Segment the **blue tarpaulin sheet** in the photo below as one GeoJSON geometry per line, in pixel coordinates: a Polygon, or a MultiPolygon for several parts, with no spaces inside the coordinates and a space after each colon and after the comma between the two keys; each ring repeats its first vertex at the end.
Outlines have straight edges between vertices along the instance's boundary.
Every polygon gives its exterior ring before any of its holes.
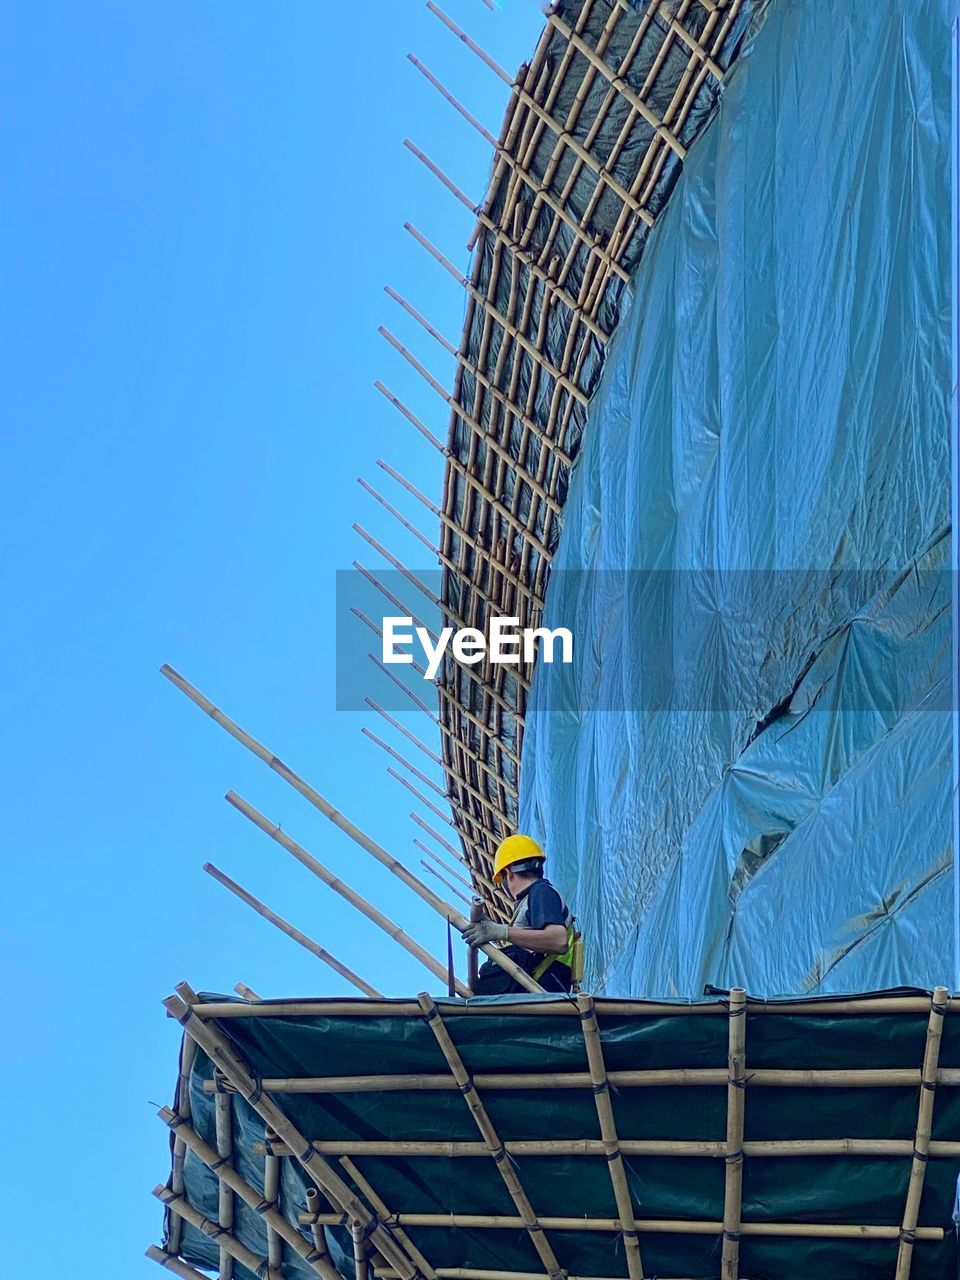
{"type": "Polygon", "coordinates": [[[574,631],[574,662],[538,663],[522,752],[521,826],[545,841],[552,877],[576,912],[588,944],[588,986],[609,994],[688,996],[737,983],[767,994],[828,992],[953,982],[954,939],[950,521],[952,45],[956,0],[773,0],[726,85],[717,116],[691,149],[673,197],[650,237],[592,404],[549,583],[544,623],[574,631]]]}

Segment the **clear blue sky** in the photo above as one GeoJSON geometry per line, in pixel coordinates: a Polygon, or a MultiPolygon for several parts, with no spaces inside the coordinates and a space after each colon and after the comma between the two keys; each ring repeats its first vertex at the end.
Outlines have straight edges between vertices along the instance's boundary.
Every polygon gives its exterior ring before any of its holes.
{"type": "MultiPolygon", "coordinates": [[[[154,1109],[171,1099],[179,1035],[159,1003],[178,981],[226,992],[240,979],[267,995],[344,993],[346,985],[201,873],[208,858],[392,995],[419,991],[433,979],[222,800],[233,786],[439,954],[446,947],[442,924],[157,674],[168,660],[397,854],[416,866],[409,796],[386,776],[384,754],[359,734],[364,716],[334,711],[334,575],[363,551],[350,526],[358,518],[415,566],[427,557],[355,484],[363,474],[433,536],[432,521],[374,466],[381,455],[438,500],[443,464],[372,387],[379,375],[443,436],[445,408],[375,333],[386,321],[448,385],[452,363],[381,291],[391,283],[456,341],[463,313],[463,292],[401,230],[410,218],[463,269],[472,219],[401,146],[409,134],[476,200],[485,190],[490,151],[404,59],[412,49],[497,133],[508,91],[420,3],[216,0],[151,4],[13,1],[0,44],[0,163],[2,167],[3,591],[6,1051],[2,1057],[7,1157],[3,1162],[5,1276],[160,1275],[142,1250],[160,1237],[161,1210],[148,1192],[168,1174],[167,1138],[154,1109]]],[[[509,0],[494,14],[479,0],[448,0],[447,8],[511,73],[532,50],[543,18],[533,0],[509,0]]],[[[429,724],[409,716],[410,728],[433,741],[429,724]]]]}

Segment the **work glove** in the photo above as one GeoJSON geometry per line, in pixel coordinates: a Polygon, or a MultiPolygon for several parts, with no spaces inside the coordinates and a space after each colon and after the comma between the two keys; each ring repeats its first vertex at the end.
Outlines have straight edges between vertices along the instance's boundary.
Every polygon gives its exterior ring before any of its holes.
{"type": "Polygon", "coordinates": [[[479,921],[470,923],[462,932],[463,939],[471,946],[477,947],[496,941],[506,941],[508,936],[508,925],[501,923],[497,923],[482,917],[479,921]]]}

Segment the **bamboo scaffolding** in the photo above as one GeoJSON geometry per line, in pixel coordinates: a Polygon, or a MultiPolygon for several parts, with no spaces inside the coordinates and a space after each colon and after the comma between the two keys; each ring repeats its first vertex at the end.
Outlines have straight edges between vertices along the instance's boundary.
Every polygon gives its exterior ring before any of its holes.
{"type": "Polygon", "coordinates": [[[614,1195],[630,1280],[643,1280],[643,1269],[632,1201],[618,1138],[618,1133],[610,1097],[608,1080],[592,996],[584,994],[577,997],[593,1092],[601,1131],[601,1137],[614,1195]]]}
{"type": "MultiPolygon", "coordinates": [[[[276,1195],[271,1195],[266,1185],[263,1197],[237,1173],[230,1158],[212,1149],[192,1128],[187,1122],[183,1121],[170,1108],[161,1108],[158,1112],[159,1118],[176,1133],[181,1135],[189,1149],[217,1176],[220,1187],[241,1200],[262,1218],[268,1230],[278,1241],[282,1240],[324,1280],[341,1280],[328,1260],[308,1245],[299,1232],[283,1215],[275,1203],[276,1195]]],[[[266,1160],[279,1166],[279,1158],[267,1155],[266,1160]]],[[[270,1260],[270,1268],[279,1269],[281,1261],[270,1260]]],[[[229,1096],[220,1094],[224,1098],[229,1106],[229,1096]]]]}
{"type": "Polygon", "coordinates": [[[166,1206],[172,1209],[193,1227],[217,1242],[218,1247],[255,1274],[267,1280],[283,1280],[281,1273],[269,1264],[266,1258],[256,1255],[229,1232],[225,1231],[194,1208],[182,1196],[178,1196],[169,1188],[158,1185],[152,1193],[166,1206]]]}
{"type": "MultiPolygon", "coordinates": [[[[225,796],[230,804],[290,853],[309,870],[424,965],[436,977],[445,984],[447,977],[446,968],[392,920],[350,887],[290,837],[277,825],[253,808],[236,793],[231,791],[225,796]]],[[[454,917],[461,918],[461,914],[448,904],[442,904],[454,917]]],[[[428,898],[441,902],[426,886],[421,886],[428,898]]],[[[457,994],[468,995],[464,986],[457,994]]],[[[411,879],[416,879],[408,872],[411,879]]]]}
{"type": "Polygon", "coordinates": [[[443,788],[421,771],[408,762],[401,754],[367,728],[363,727],[361,731],[363,735],[383,749],[391,758],[395,760],[442,798],[446,798],[446,794],[443,788]]]}
{"type": "Polygon", "coordinates": [[[509,1160],[504,1159],[504,1146],[465,1067],[434,1002],[428,994],[421,992],[418,1002],[456,1081],[490,1155],[518,1211],[524,1228],[552,1280],[565,1280],[565,1276],[524,1190],[517,1171],[509,1160]]]}
{"type": "Polygon", "coordinates": [[[933,1113],[937,1084],[937,1069],[945,1016],[949,1003],[949,991],[943,986],[936,988],[931,999],[930,1010],[922,1067],[918,1118],[907,1195],[900,1232],[895,1280],[909,1280],[927,1161],[932,1148],[931,1137],[933,1113]]]}
{"type": "Polygon", "coordinates": [[[266,906],[210,862],[204,864],[203,870],[264,918],[303,947],[364,994],[373,998],[383,998],[379,991],[338,960],[332,954],[266,906]]]}
{"type": "MultiPolygon", "coordinates": [[[[164,1000],[164,1005],[230,1081],[247,1102],[288,1147],[311,1181],[335,1203],[367,1229],[371,1240],[389,1266],[397,1270],[403,1280],[416,1280],[416,1267],[398,1244],[387,1227],[360,1201],[327,1161],[316,1152],[292,1122],[260,1087],[255,1077],[219,1028],[197,1018],[194,1012],[195,1006],[179,993],[164,1000]]],[[[266,1260],[259,1260],[250,1269],[257,1273],[260,1266],[266,1270],[266,1260]]],[[[178,992],[185,989],[185,984],[180,984],[178,992]]]]}
{"type": "MultiPolygon", "coordinates": [[[[170,667],[165,665],[161,670],[183,692],[213,719],[281,776],[337,827],[396,876],[452,925],[462,931],[470,921],[463,914],[440,898],[280,760],[227,716],[170,667]]],[[[231,790],[225,798],[245,816],[344,897],[398,941],[415,956],[442,981],[446,981],[446,969],[385,916],[354,892],[283,832],[231,790]]],[[[486,945],[483,951],[526,989],[539,992],[543,989],[497,948],[486,945]]],[[[459,984],[459,994],[469,995],[468,989],[459,984]]]]}
{"type": "MultiPolygon", "coordinates": [[[[342,1166],[382,1220],[396,1221],[396,1217],[389,1209],[357,1167],[349,1158],[343,1157],[340,1162],[342,1166]]],[[[396,1236],[409,1255],[419,1268],[426,1280],[436,1280],[435,1270],[402,1229],[396,1228],[396,1236]]]]}

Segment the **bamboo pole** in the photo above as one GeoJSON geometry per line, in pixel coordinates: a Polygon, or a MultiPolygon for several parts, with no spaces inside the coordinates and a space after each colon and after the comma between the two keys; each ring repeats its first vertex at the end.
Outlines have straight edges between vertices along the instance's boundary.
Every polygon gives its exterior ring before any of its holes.
{"type": "MultiPolygon", "coordinates": [[[[395,1220],[396,1216],[390,1210],[358,1168],[349,1158],[345,1157],[339,1162],[382,1220],[395,1220]]],[[[428,1261],[402,1229],[396,1228],[396,1236],[427,1280],[436,1280],[436,1273],[428,1261]]]]}
{"type": "MultiPolygon", "coordinates": [[[[814,1088],[890,1088],[919,1087],[921,1072],[917,1069],[886,1069],[812,1072],[759,1068],[744,1079],[747,1089],[767,1087],[814,1088]]],[[[269,1091],[279,1093],[402,1092],[412,1090],[455,1091],[455,1083],[449,1075],[418,1074],[393,1074],[278,1078],[269,1080],[269,1091]]],[[[726,1069],[700,1068],[663,1068],[648,1070],[614,1070],[607,1073],[609,1086],[619,1089],[654,1087],[727,1087],[728,1078],[726,1069]]],[[[475,1084],[485,1092],[501,1090],[592,1089],[593,1083],[589,1072],[510,1073],[504,1072],[474,1073],[475,1084]]],[[[941,1068],[937,1073],[938,1087],[954,1087],[960,1084],[960,1071],[941,1068]]],[[[912,1150],[912,1142],[896,1140],[904,1150],[912,1150]]],[[[216,1092],[211,1081],[203,1083],[207,1092],[216,1092]]]]}
{"type": "Polygon", "coordinates": [[[721,1270],[722,1280],[738,1280],[742,1193],[744,1114],[745,1089],[746,991],[736,986],[730,991],[729,1004],[727,1119],[725,1150],[725,1180],[721,1270]]]}
{"type": "Polygon", "coordinates": [[[377,745],[406,769],[443,799],[447,798],[446,793],[443,788],[421,771],[408,762],[399,752],[365,726],[360,729],[362,734],[377,745]]]}
{"type": "MultiPolygon", "coordinates": [[[[822,1140],[764,1140],[743,1142],[743,1154],[752,1158],[777,1158],[839,1156],[886,1158],[911,1155],[913,1148],[912,1140],[839,1138],[822,1140]]],[[[401,1158],[416,1156],[446,1158],[483,1158],[488,1152],[483,1143],[471,1141],[387,1140],[351,1140],[318,1140],[315,1145],[320,1154],[331,1157],[390,1156],[401,1158]]],[[[703,1158],[724,1159],[727,1145],[721,1140],[657,1140],[620,1138],[619,1145],[622,1156],[674,1158],[703,1158]]],[[[596,1139],[530,1139],[505,1141],[504,1147],[508,1154],[519,1157],[605,1157],[604,1141],[596,1139]]],[[[954,1159],[960,1156],[960,1141],[936,1141],[930,1143],[929,1157],[954,1159]]],[[[274,1146],[278,1155],[290,1154],[274,1146]]]]}
{"type": "Polygon", "coordinates": [[[373,998],[383,998],[382,993],[361,978],[329,952],[264,905],[208,861],[202,869],[259,914],[314,955],[335,972],[364,994],[373,998]]]}
{"type": "MultiPolygon", "coordinates": [[[[759,1222],[742,1224],[742,1234],[749,1237],[896,1240],[899,1228],[895,1225],[794,1223],[759,1222]]],[[[398,1213],[391,1218],[402,1226],[455,1228],[489,1230],[517,1230],[523,1227],[523,1218],[503,1215],[446,1213],[398,1213]]],[[[722,1222],[706,1220],[668,1219],[637,1219],[637,1226],[643,1233],[681,1235],[714,1236],[722,1235],[722,1222]]],[[[620,1233],[620,1218],[558,1217],[544,1215],[538,1221],[547,1230],[620,1233]]],[[[918,1240],[943,1241],[945,1233],[942,1227],[919,1228],[918,1240]]],[[[333,1225],[340,1220],[334,1215],[321,1215],[319,1221],[333,1225]]],[[[439,1277],[456,1273],[454,1269],[436,1268],[439,1277]]],[[[519,1273],[497,1271],[496,1276],[512,1276],[519,1273]]],[[[310,1215],[303,1214],[300,1222],[305,1226],[310,1215]]]]}
{"type": "MultiPolygon", "coordinates": [[[[263,1175],[264,1185],[263,1204],[276,1212],[278,1217],[283,1218],[280,1203],[280,1184],[281,1158],[266,1151],[264,1155],[264,1170],[263,1175]]],[[[275,1228],[273,1219],[265,1220],[268,1250],[268,1260],[271,1266],[280,1269],[283,1261],[282,1237],[275,1228]]],[[[265,1137],[274,1138],[272,1131],[266,1129],[265,1137]]]]}
{"type": "Polygon", "coordinates": [[[307,1215],[312,1216],[313,1220],[310,1225],[315,1250],[322,1258],[332,1266],[329,1249],[323,1225],[318,1221],[321,1214],[320,1202],[320,1195],[316,1188],[312,1186],[306,1189],[305,1196],[307,1215]]]}
{"type": "Polygon", "coordinates": [[[469,890],[475,892],[475,887],[469,879],[459,873],[445,862],[440,856],[430,849],[418,839],[414,838],[413,844],[447,872],[458,883],[469,890]]]}
{"type": "MultiPolygon", "coordinates": [[[[369,1229],[371,1239],[387,1263],[398,1271],[403,1280],[415,1280],[416,1268],[395,1240],[386,1226],[360,1201],[327,1161],[323,1159],[268,1094],[263,1092],[252,1072],[216,1025],[198,1018],[194,1011],[197,1007],[178,994],[169,997],[163,1002],[169,1013],[180,1021],[188,1035],[194,1038],[214,1064],[219,1068],[268,1126],[274,1130],[289,1148],[312,1182],[353,1218],[369,1229]]],[[[262,1260],[251,1268],[256,1274],[258,1265],[265,1265],[262,1260]]]]}
{"type": "Polygon", "coordinates": [[[270,1265],[266,1259],[255,1254],[230,1233],[223,1230],[190,1205],[182,1196],[178,1196],[169,1188],[159,1185],[154,1188],[153,1194],[166,1206],[174,1209],[176,1213],[196,1229],[216,1241],[220,1249],[227,1251],[233,1258],[255,1274],[267,1280],[284,1280],[280,1272],[270,1265]]]}
{"type": "MultiPolygon", "coordinates": [[[[322,1014],[327,1015],[420,1017],[423,1013],[414,1001],[351,1001],[328,999],[316,999],[312,1001],[266,1001],[260,1006],[248,1006],[231,1003],[211,1002],[196,1006],[197,1017],[298,1017],[322,1014]]],[[[846,1000],[818,1000],[779,1003],[747,998],[750,1014],[818,1017],[851,1015],[929,1013],[929,997],[896,997],[857,998],[846,1000]]],[[[596,1001],[598,1009],[604,1014],[643,1017],[729,1016],[724,1003],[680,1003],[602,998],[596,1001]]],[[[576,1004],[564,996],[532,1003],[504,1001],[496,1006],[497,1017],[531,1017],[580,1016],[576,1004]]],[[[456,1007],[457,1016],[490,1016],[490,1006],[468,1004],[456,1007]]],[[[950,997],[948,1012],[960,1009],[960,997],[950,997]]],[[[804,1076],[826,1073],[800,1072],[804,1076]]],[[[777,1076],[787,1076],[787,1072],[777,1071],[777,1076]]]]}
{"type": "Polygon", "coordinates": [[[949,991],[943,986],[936,988],[932,996],[922,1068],[918,1117],[908,1189],[900,1233],[895,1280],[908,1280],[910,1273],[926,1167],[931,1144],[931,1134],[938,1062],[944,1022],[949,999],[949,991]]]}
{"type": "Polygon", "coordinates": [[[442,560],[441,554],[426,535],[421,532],[412,522],[408,520],[362,477],[357,477],[358,484],[386,510],[410,533],[438,559],[442,560]]]}
{"type": "Polygon", "coordinates": [[[235,992],[240,995],[243,999],[250,1001],[260,1001],[261,997],[247,985],[241,982],[237,982],[234,987],[235,992]]]}
{"type": "Polygon", "coordinates": [[[453,893],[453,895],[469,906],[471,901],[466,895],[436,869],[424,859],[420,859],[420,864],[428,873],[432,875],[442,883],[453,893]]]}
{"type": "Polygon", "coordinates": [[[604,1151],[617,1209],[630,1280],[643,1280],[643,1269],[631,1195],[619,1143],[618,1133],[609,1092],[609,1086],[593,1000],[590,995],[581,994],[577,999],[589,1069],[604,1151]]]}
{"type": "Polygon", "coordinates": [[[431,761],[441,768],[443,764],[441,757],[434,752],[399,721],[370,698],[365,696],[364,702],[432,760],[431,761]]]}
{"type": "MultiPolygon", "coordinates": [[[[408,138],[404,138],[404,145],[447,189],[461,203],[476,217],[479,207],[478,203],[473,201],[418,147],[408,138]]],[[[452,354],[456,354],[456,349],[450,344],[449,349],[452,354]]]]}
{"type": "MultiPolygon", "coordinates": [[[[216,1154],[217,1164],[229,1164],[233,1158],[232,1112],[229,1095],[217,1091],[214,1098],[216,1154]]],[[[218,1223],[227,1232],[232,1232],[234,1221],[234,1197],[228,1183],[218,1178],[218,1223]]],[[[233,1280],[233,1257],[221,1246],[219,1260],[220,1280],[233,1280]]],[[[181,1123],[175,1113],[170,1111],[173,1121],[170,1126],[176,1136],[181,1123]]],[[[167,1108],[159,1113],[162,1119],[166,1119],[167,1108]]],[[[270,1266],[277,1267],[277,1261],[271,1257],[270,1266]]]]}
{"type": "Polygon", "coordinates": [[[209,1280],[208,1276],[203,1274],[185,1262],[178,1256],[151,1244],[145,1252],[145,1256],[156,1262],[183,1280],[209,1280]]]}
{"type": "Polygon", "coordinates": [[[513,87],[515,80],[501,67],[495,61],[431,0],[427,0],[427,7],[460,41],[486,64],[507,85],[513,87]]]}
{"type": "Polygon", "coordinates": [[[504,1157],[504,1146],[465,1067],[434,1002],[428,994],[422,992],[417,999],[424,1016],[454,1077],[489,1152],[520,1215],[525,1230],[552,1280],[565,1280],[565,1275],[541,1226],[512,1163],[504,1157]]]}
{"type": "Polygon", "coordinates": [[[350,1227],[353,1249],[355,1280],[368,1280],[369,1272],[369,1261],[363,1228],[359,1223],[351,1223],[350,1227]]]}
{"type": "MultiPolygon", "coordinates": [[[[196,1044],[190,1037],[184,1036],[182,1040],[178,1065],[178,1078],[176,1094],[176,1106],[179,1114],[186,1120],[191,1119],[190,1076],[196,1053],[196,1044]]],[[[183,1142],[175,1138],[172,1156],[171,1187],[178,1195],[184,1192],[184,1170],[185,1146],[183,1142]]],[[[183,1221],[175,1214],[171,1212],[167,1237],[168,1253],[179,1253],[183,1221]]]]}
{"type": "MultiPolygon", "coordinates": [[[[347,885],[291,838],[276,824],[271,822],[231,790],[226,797],[229,803],[291,854],[321,880],[423,964],[437,978],[445,984],[447,977],[446,968],[392,920],[347,885]]],[[[448,910],[458,916],[460,915],[452,906],[448,910]]],[[[457,994],[466,995],[468,991],[464,988],[457,994]]],[[[436,898],[432,892],[424,887],[425,892],[436,898]]]]}
{"type": "MultiPolygon", "coordinates": [[[[230,1159],[223,1156],[211,1148],[193,1129],[187,1122],[183,1121],[169,1108],[163,1107],[158,1112],[159,1118],[176,1133],[180,1133],[189,1149],[216,1175],[220,1186],[239,1198],[262,1218],[269,1232],[279,1240],[284,1240],[315,1272],[326,1280],[340,1280],[331,1265],[304,1241],[300,1233],[283,1215],[275,1205],[276,1196],[270,1196],[267,1186],[263,1197],[236,1172],[230,1159]]],[[[281,1264],[272,1260],[269,1265],[277,1269],[281,1264]]],[[[266,1160],[280,1162],[276,1157],[266,1156],[266,1160]]]]}
{"type": "Polygon", "coordinates": [[[414,54],[408,53],[407,58],[428,80],[468,123],[482,135],[492,148],[497,149],[498,145],[497,139],[457,100],[414,54]]]}
{"type": "MultiPolygon", "coordinates": [[[[165,664],[162,673],[223,728],[273,769],[351,839],[401,880],[439,914],[461,932],[469,923],[467,917],[441,899],[277,757],[228,717],[180,675],[165,664]]],[[[225,798],[311,870],[381,927],[397,929],[388,919],[351,890],[320,863],[239,797],[233,790],[225,798]]],[[[541,993],[543,989],[497,948],[485,945],[484,952],[527,989],[541,993]]],[[[403,934],[406,948],[423,961],[434,975],[445,981],[447,972],[421,947],[403,934]]],[[[460,994],[470,994],[461,984],[460,994]]]]}

